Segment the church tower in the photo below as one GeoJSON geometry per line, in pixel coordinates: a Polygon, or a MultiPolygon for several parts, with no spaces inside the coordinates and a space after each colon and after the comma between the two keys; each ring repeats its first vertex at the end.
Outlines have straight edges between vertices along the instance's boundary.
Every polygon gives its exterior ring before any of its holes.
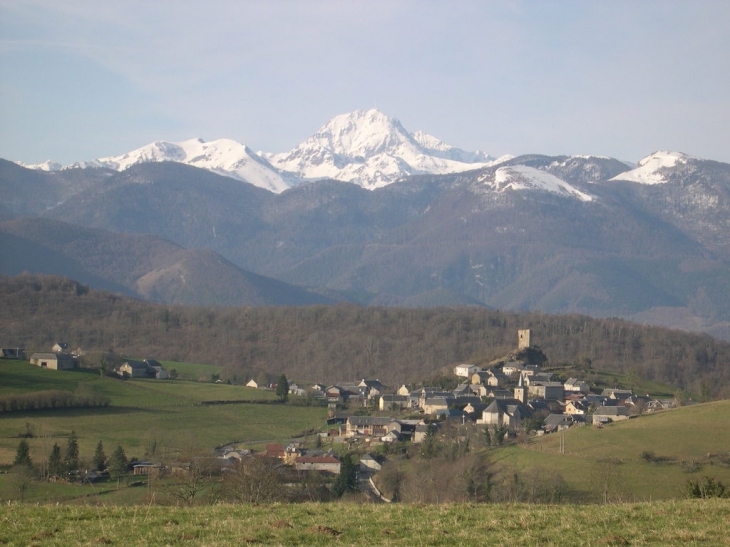
{"type": "Polygon", "coordinates": [[[523,374],[520,372],[518,383],[514,390],[514,398],[524,404],[528,403],[527,402],[528,396],[528,388],[525,384],[523,374]]]}

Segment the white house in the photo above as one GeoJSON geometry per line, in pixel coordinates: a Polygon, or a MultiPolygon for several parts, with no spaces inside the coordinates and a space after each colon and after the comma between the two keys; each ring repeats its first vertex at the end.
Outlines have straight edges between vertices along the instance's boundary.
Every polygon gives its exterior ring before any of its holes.
{"type": "Polygon", "coordinates": [[[454,367],[454,373],[456,376],[468,378],[472,376],[475,372],[481,371],[481,368],[475,365],[467,364],[461,364],[454,367]]]}

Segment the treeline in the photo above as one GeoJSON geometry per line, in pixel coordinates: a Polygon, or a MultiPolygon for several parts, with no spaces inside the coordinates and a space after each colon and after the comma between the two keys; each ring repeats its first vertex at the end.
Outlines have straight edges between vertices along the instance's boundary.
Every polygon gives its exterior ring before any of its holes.
{"type": "Polygon", "coordinates": [[[110,398],[95,393],[90,390],[80,389],[75,392],[60,390],[48,390],[22,394],[0,396],[0,412],[6,412],[77,408],[105,407],[110,404],[110,398]]]}
{"type": "Polygon", "coordinates": [[[591,369],[630,374],[638,378],[658,381],[711,397],[727,397],[730,383],[730,344],[702,335],[634,324],[620,319],[592,319],[584,316],[519,313],[472,308],[435,308],[423,309],[365,308],[352,305],[294,307],[222,308],[169,306],[146,303],[86,288],[73,281],[54,277],[25,275],[16,277],[0,277],[2,343],[32,351],[45,350],[60,339],[87,350],[110,351],[127,356],[144,355],[156,359],[223,365],[223,378],[240,384],[261,373],[272,375],[284,373],[295,382],[335,382],[377,377],[390,386],[418,382],[444,368],[464,361],[483,365],[515,348],[517,329],[531,328],[533,343],[541,347],[553,365],[590,363],[591,369]]]}

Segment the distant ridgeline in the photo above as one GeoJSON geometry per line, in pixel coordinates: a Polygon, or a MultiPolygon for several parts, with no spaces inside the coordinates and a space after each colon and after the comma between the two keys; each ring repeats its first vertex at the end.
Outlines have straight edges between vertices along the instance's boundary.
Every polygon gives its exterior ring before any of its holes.
{"type": "Polygon", "coordinates": [[[261,372],[277,375],[283,373],[296,382],[323,381],[329,378],[379,378],[390,386],[420,381],[449,365],[465,362],[484,364],[514,349],[517,329],[529,329],[552,365],[571,364],[595,371],[611,371],[662,382],[709,397],[727,396],[730,383],[730,345],[707,336],[655,327],[642,326],[616,319],[593,319],[576,315],[519,314],[476,308],[437,308],[423,309],[365,308],[352,305],[293,307],[226,308],[178,307],[147,303],[86,288],[71,280],[52,277],[25,275],[14,277],[0,277],[0,329],[3,346],[24,347],[27,353],[44,348],[56,340],[67,339],[91,353],[110,350],[121,355],[155,355],[159,359],[222,365],[222,378],[241,383],[261,372]]]}

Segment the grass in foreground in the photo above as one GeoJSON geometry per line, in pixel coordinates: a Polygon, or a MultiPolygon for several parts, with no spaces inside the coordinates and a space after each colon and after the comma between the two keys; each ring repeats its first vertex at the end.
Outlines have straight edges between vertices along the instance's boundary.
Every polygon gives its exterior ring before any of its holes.
{"type": "Polygon", "coordinates": [[[154,506],[127,508],[120,507],[7,505],[0,508],[0,542],[4,545],[115,545],[152,547],[170,545],[214,545],[222,547],[248,545],[357,545],[412,546],[497,545],[505,547],[623,545],[662,546],[729,546],[730,542],[726,527],[730,516],[730,500],[690,500],[602,506],[486,505],[363,505],[350,503],[285,505],[221,505],[186,509],[154,506]]]}

